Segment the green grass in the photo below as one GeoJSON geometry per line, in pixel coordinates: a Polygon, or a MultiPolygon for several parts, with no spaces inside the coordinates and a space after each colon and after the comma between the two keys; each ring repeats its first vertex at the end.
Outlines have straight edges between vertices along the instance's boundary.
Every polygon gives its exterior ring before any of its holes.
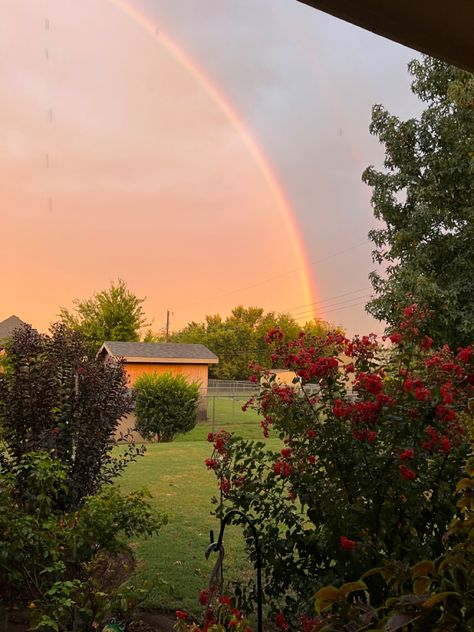
{"type": "Polygon", "coordinates": [[[222,428],[232,432],[246,439],[262,439],[262,432],[259,423],[262,418],[254,411],[248,408],[246,412],[242,412],[242,407],[249,398],[208,397],[208,421],[199,423],[193,430],[188,433],[176,437],[175,441],[182,442],[206,440],[209,432],[214,432],[222,428]]]}
{"type": "MultiPolygon", "coordinates": [[[[168,524],[162,528],[159,534],[147,540],[133,543],[139,561],[136,580],[146,581],[150,590],[145,606],[167,610],[183,609],[193,612],[199,611],[197,597],[200,589],[207,587],[210,573],[216,559],[215,553],[206,561],[204,554],[209,542],[209,532],[212,528],[217,539],[220,523],[211,513],[213,506],[210,499],[218,492],[216,476],[205,468],[204,461],[212,452],[212,446],[207,442],[196,440],[199,433],[194,432],[194,440],[190,440],[191,433],[172,443],[164,444],[148,444],[145,456],[129,466],[118,482],[124,492],[146,486],[153,496],[151,503],[155,508],[168,514],[168,524]]],[[[241,527],[227,527],[225,535],[225,549],[224,574],[227,581],[252,575],[253,571],[247,560],[244,550],[241,527]]],[[[248,434],[261,437],[261,431],[255,433],[248,423],[248,434]]],[[[275,440],[269,440],[269,448],[279,443],[275,440]]],[[[254,419],[253,424],[258,428],[258,424],[254,419]]]]}

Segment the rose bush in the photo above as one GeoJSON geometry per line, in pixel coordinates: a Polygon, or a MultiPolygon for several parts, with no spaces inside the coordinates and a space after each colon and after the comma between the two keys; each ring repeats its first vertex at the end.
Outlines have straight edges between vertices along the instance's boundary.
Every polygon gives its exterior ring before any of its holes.
{"type": "MultiPolygon", "coordinates": [[[[411,565],[426,556],[433,559],[442,553],[442,536],[456,509],[452,491],[461,474],[468,448],[462,417],[474,389],[474,353],[471,346],[454,352],[447,347],[431,350],[432,339],[423,331],[425,315],[413,304],[405,309],[397,331],[390,333],[391,349],[381,345],[374,334],[349,340],[333,334],[318,339],[302,334],[298,340],[286,343],[277,329],[269,333],[268,342],[276,347],[271,360],[277,365],[295,371],[295,385],[280,385],[272,374],[257,372],[261,392],[248,404],[263,415],[262,428],[266,437],[271,431],[282,440],[281,451],[272,450],[262,442],[247,442],[221,432],[210,436],[215,452],[205,464],[216,473],[223,501],[218,513],[234,506],[252,515],[260,534],[265,568],[265,591],[267,600],[276,608],[283,604],[287,612],[310,600],[315,587],[355,580],[365,571],[395,559],[411,565]],[[307,381],[318,385],[317,393],[309,396],[303,387],[307,381]]],[[[374,603],[383,603],[386,588],[378,576],[368,578],[374,603]]],[[[237,586],[236,595],[244,602],[255,596],[253,587],[237,586]]],[[[247,533],[248,554],[254,556],[251,535],[247,533]]]]}

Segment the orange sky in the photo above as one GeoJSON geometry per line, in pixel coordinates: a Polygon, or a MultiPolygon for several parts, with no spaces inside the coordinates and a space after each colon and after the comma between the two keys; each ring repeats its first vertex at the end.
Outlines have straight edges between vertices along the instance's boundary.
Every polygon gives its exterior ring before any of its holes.
{"type": "Polygon", "coordinates": [[[174,311],[172,324],[176,328],[216,311],[226,314],[238,301],[280,311],[311,302],[304,270],[242,292],[227,293],[302,266],[303,261],[268,183],[238,132],[215,102],[166,48],[106,1],[5,0],[0,35],[0,72],[2,79],[0,106],[0,190],[2,197],[2,240],[1,319],[14,313],[43,330],[54,320],[60,305],[69,307],[75,297],[86,298],[120,276],[137,295],[147,297],[145,309],[156,330],[161,327],[168,307],[174,311]]]}

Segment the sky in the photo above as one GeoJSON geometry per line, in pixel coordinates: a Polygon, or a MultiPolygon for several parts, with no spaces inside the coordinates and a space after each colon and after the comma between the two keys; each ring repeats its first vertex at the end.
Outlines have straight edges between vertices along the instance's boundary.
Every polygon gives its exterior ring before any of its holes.
{"type": "Polygon", "coordinates": [[[370,204],[370,191],[360,180],[367,165],[382,166],[383,148],[369,132],[371,107],[378,102],[403,119],[417,114],[420,107],[411,93],[407,64],[417,53],[291,0],[0,0],[0,177],[2,250],[0,320],[14,314],[45,332],[62,307],[72,308],[75,298],[85,299],[121,277],[138,297],[146,297],[144,308],[153,330],[160,331],[170,309],[172,331],[217,312],[225,316],[238,304],[291,313],[302,324],[314,315],[345,328],[348,334],[382,332],[384,326],[368,316],[363,308],[371,293],[368,274],[374,268],[367,233],[375,225],[370,204]]]}

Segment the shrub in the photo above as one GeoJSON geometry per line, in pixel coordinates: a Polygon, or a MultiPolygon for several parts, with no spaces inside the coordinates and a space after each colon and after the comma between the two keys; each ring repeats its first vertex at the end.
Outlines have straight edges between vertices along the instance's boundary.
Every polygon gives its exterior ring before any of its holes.
{"type": "Polygon", "coordinates": [[[315,596],[315,608],[318,615],[313,621],[314,626],[309,632],[322,629],[327,630],[356,629],[360,631],[378,629],[395,630],[407,627],[414,632],[429,630],[451,631],[472,630],[474,626],[474,459],[470,458],[466,466],[467,475],[459,481],[456,488],[458,515],[451,523],[443,539],[446,549],[436,560],[421,559],[411,566],[398,562],[369,570],[362,579],[375,575],[381,576],[387,588],[388,596],[381,608],[374,608],[371,604],[370,595],[364,591],[366,587],[363,581],[356,582],[342,590],[330,586],[322,588],[315,596]],[[446,547],[454,540],[454,545],[450,548],[446,547]],[[354,599],[356,590],[359,598],[354,599]]]}
{"type": "Polygon", "coordinates": [[[57,500],[66,490],[67,466],[44,452],[31,452],[22,456],[18,463],[0,468],[0,593],[8,606],[27,606],[40,630],[94,630],[117,605],[118,594],[127,600],[133,591],[116,590],[123,580],[122,558],[128,562],[126,538],[150,535],[157,531],[165,520],[165,516],[153,514],[147,500],[147,492],[139,491],[122,496],[115,487],[108,487],[99,494],[85,498],[81,509],[69,511],[60,510],[57,500]],[[122,572],[122,580],[111,584],[110,575],[116,576],[122,572]],[[109,576],[105,582],[106,573],[98,571],[106,566],[109,576]]]}
{"type": "Polygon", "coordinates": [[[26,324],[14,331],[8,346],[4,371],[0,375],[0,425],[11,463],[18,465],[26,453],[45,449],[65,466],[66,477],[63,492],[55,499],[65,507],[78,507],[85,497],[96,492],[102,483],[111,481],[141,451],[130,445],[120,457],[113,457],[111,451],[114,445],[113,434],[120,419],[132,410],[133,403],[128,391],[126,376],[121,363],[110,363],[88,358],[83,338],[60,323],[51,327],[51,335],[42,335],[26,324]]]}
{"type": "Polygon", "coordinates": [[[176,434],[188,432],[196,425],[199,396],[199,387],[197,383],[190,383],[181,375],[151,373],[140,376],[135,383],[136,397],[136,428],[145,439],[149,440],[156,439],[163,442],[171,441],[176,434]]]}
{"type": "MultiPolygon", "coordinates": [[[[320,392],[311,396],[291,386],[281,386],[270,376],[261,382],[261,390],[252,405],[263,415],[262,428],[267,436],[272,428],[284,443],[280,453],[267,449],[265,444],[243,441],[221,432],[210,436],[215,452],[206,465],[216,472],[224,502],[220,512],[234,506],[252,515],[259,530],[264,560],[266,597],[276,609],[283,599],[288,610],[310,600],[316,577],[320,586],[356,580],[362,572],[395,559],[410,565],[424,558],[434,558],[442,552],[442,536],[457,507],[451,491],[461,472],[467,449],[459,414],[465,409],[474,384],[474,353],[470,347],[453,354],[447,347],[431,352],[429,338],[418,335],[423,316],[414,305],[406,309],[399,331],[390,334],[394,347],[390,354],[378,345],[374,335],[349,340],[332,334],[322,341],[302,335],[297,342],[284,343],[278,331],[272,332],[271,341],[280,341],[273,361],[296,372],[303,382],[317,382],[320,392]],[[355,397],[346,390],[351,383],[355,397]],[[342,364],[344,354],[350,362],[342,364]]],[[[375,605],[383,603],[384,587],[379,577],[368,577],[375,605]]],[[[242,585],[235,592],[245,602],[250,592],[242,585]]],[[[248,533],[248,550],[253,557],[252,539],[248,533]]]]}

